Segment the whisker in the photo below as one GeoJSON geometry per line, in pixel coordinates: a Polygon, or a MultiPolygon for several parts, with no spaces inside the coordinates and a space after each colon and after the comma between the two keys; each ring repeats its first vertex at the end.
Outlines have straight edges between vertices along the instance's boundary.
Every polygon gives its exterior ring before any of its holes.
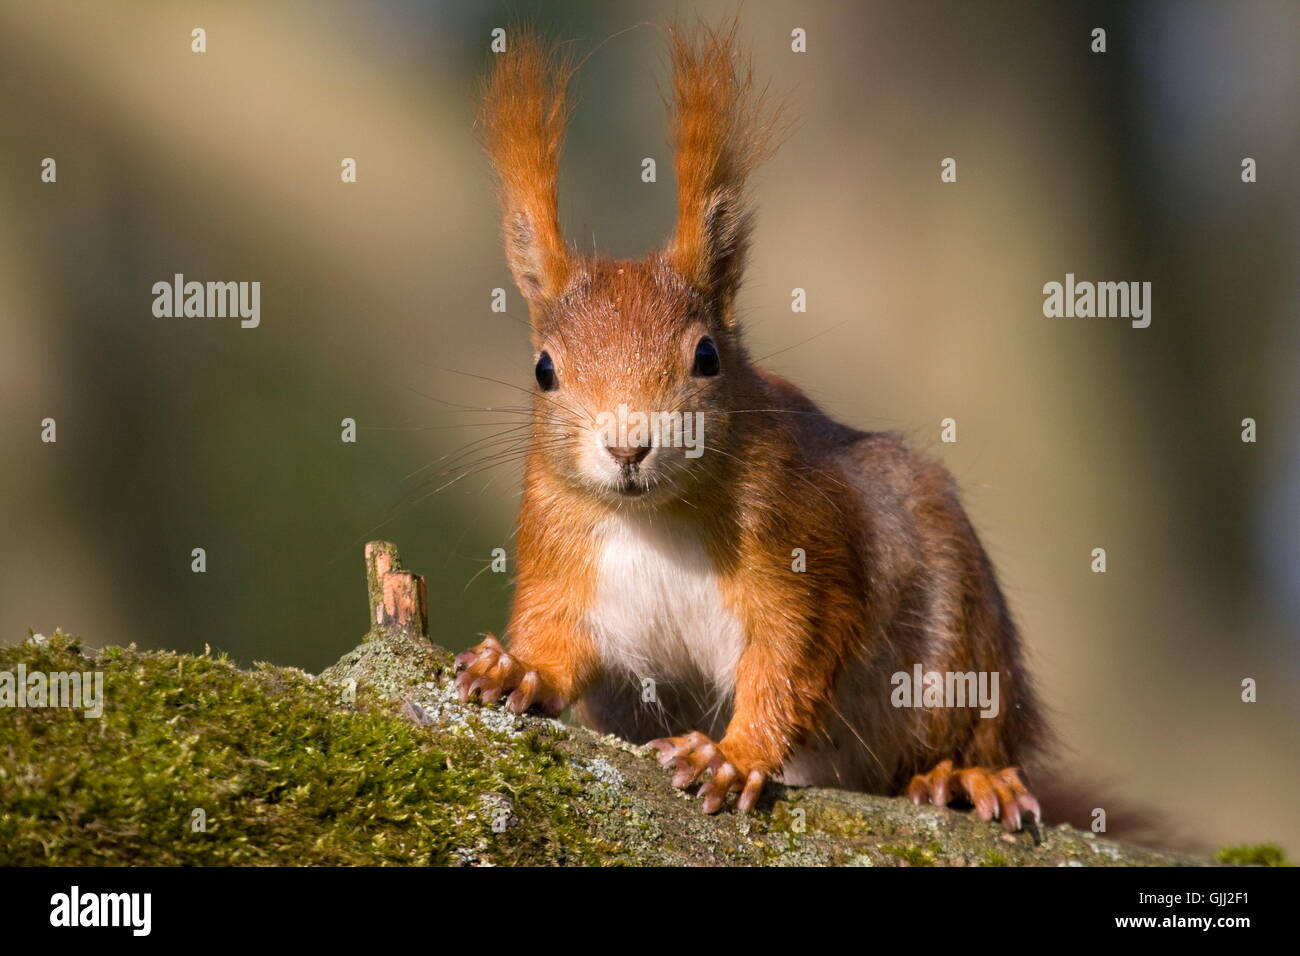
{"type": "Polygon", "coordinates": [[[799,347],[839,329],[848,324],[847,319],[829,328],[816,333],[794,344],[766,354],[756,359],[752,360],[754,364],[758,364],[778,355],[799,347]]]}
{"type": "MultiPolygon", "coordinates": [[[[523,392],[531,397],[543,400],[579,419],[589,416],[584,416],[579,411],[572,409],[550,396],[529,388],[525,388],[510,382],[485,376],[453,369],[442,369],[448,372],[482,380],[523,392]]],[[[573,424],[577,424],[576,419],[573,424]]]]}

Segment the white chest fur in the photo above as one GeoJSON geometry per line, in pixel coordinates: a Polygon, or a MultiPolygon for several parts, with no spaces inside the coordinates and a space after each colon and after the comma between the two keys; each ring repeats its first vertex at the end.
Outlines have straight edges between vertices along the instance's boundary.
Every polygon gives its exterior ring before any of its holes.
{"type": "Polygon", "coordinates": [[[606,667],[661,681],[708,685],[714,692],[729,697],[734,689],[735,667],[743,645],[742,627],[724,604],[716,570],[700,538],[689,525],[654,514],[633,514],[608,519],[599,530],[601,539],[595,600],[587,619],[606,667]]]}

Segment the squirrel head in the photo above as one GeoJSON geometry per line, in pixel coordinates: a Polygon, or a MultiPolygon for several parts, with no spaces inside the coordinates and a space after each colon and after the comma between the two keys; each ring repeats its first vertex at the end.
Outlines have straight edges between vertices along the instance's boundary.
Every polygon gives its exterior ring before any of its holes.
{"type": "Polygon", "coordinates": [[[637,261],[581,256],[566,244],[559,228],[557,198],[558,166],[570,106],[565,94],[577,66],[570,53],[526,29],[516,29],[482,86],[478,126],[498,180],[506,259],[528,307],[535,355],[534,434],[538,459],[558,477],[595,498],[623,507],[645,506],[683,496],[723,468],[736,411],[755,381],[737,326],[734,308],[754,220],[746,196],[750,173],[770,152],[779,116],[755,90],[751,66],[737,54],[735,21],[723,29],[667,30],[672,60],[672,95],[668,105],[678,191],[678,218],[674,234],[664,247],[637,261]]]}

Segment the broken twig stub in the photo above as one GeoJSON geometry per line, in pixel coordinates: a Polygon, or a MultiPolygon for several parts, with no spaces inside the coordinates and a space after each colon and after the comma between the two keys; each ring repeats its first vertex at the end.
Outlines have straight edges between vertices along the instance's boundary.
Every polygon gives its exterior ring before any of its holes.
{"type": "Polygon", "coordinates": [[[371,628],[392,628],[427,638],[427,595],[424,577],[403,569],[399,552],[393,543],[381,541],[367,543],[365,550],[371,628]]]}

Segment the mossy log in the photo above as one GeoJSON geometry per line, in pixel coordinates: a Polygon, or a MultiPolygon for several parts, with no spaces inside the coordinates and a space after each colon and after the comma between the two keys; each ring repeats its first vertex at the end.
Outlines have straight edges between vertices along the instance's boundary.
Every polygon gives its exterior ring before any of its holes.
{"type": "Polygon", "coordinates": [[[371,629],[362,643],[319,676],[267,664],[246,672],[224,658],[116,648],[93,652],[65,634],[0,649],[0,671],[101,671],[105,682],[105,713],[96,719],[65,708],[11,709],[0,715],[0,864],[437,864],[1011,866],[1199,865],[1208,861],[1126,845],[1061,825],[1013,835],[966,812],[913,805],[902,799],[827,789],[770,786],[754,813],[704,815],[690,794],[673,789],[650,749],[536,715],[513,716],[498,706],[463,705],[455,694],[452,655],[428,641],[423,579],[403,569],[395,546],[377,541],[366,549],[371,629]]]}

